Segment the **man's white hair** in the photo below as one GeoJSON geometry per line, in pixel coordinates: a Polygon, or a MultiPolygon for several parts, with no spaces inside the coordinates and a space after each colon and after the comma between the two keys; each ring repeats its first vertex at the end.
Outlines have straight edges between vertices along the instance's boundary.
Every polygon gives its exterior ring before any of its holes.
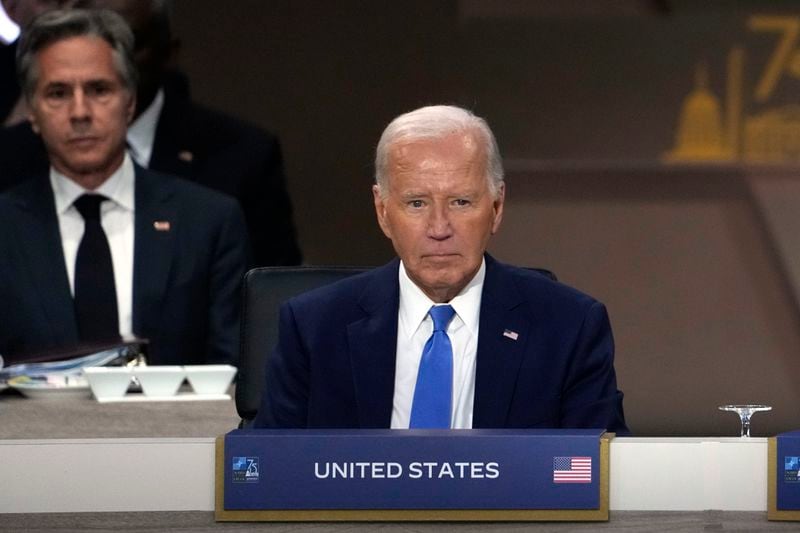
{"type": "Polygon", "coordinates": [[[376,148],[375,169],[375,180],[382,197],[388,195],[388,181],[389,177],[388,160],[389,153],[393,145],[401,141],[405,142],[426,139],[440,139],[455,133],[473,133],[479,141],[483,143],[489,189],[496,198],[504,179],[504,172],[498,146],[491,130],[484,119],[475,115],[470,111],[459,107],[446,105],[423,107],[396,117],[384,130],[376,148]]]}

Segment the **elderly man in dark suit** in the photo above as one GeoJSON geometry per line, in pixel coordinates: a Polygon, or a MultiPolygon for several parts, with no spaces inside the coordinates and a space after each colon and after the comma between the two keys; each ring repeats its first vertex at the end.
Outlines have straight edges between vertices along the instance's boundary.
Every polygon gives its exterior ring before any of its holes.
{"type": "MultiPolygon", "coordinates": [[[[246,122],[197,104],[191,99],[186,77],[172,69],[178,42],[171,35],[170,2],[162,0],[77,0],[75,6],[90,8],[108,8],[120,14],[130,25],[136,38],[135,61],[140,74],[134,118],[127,135],[129,150],[134,161],[146,168],[179,176],[235,197],[242,207],[249,232],[254,266],[299,264],[302,259],[293,222],[291,202],[287,190],[281,149],[277,137],[246,122]]],[[[46,168],[47,162],[43,148],[28,123],[0,131],[0,191],[21,180],[32,167],[46,168]]]]}
{"type": "Polygon", "coordinates": [[[133,116],[136,99],[136,74],[132,59],[133,36],[125,21],[111,11],[51,11],[34,20],[21,41],[18,62],[33,129],[41,136],[50,162],[49,171],[30,174],[32,178],[0,197],[0,302],[0,352],[10,363],[30,352],[82,343],[106,343],[132,335],[150,339],[150,363],[235,362],[237,351],[239,287],[247,262],[247,234],[241,210],[234,199],[177,178],[148,171],[132,162],[125,148],[126,126],[133,116]]]}
{"type": "Polygon", "coordinates": [[[468,111],[452,106],[431,106],[398,117],[385,130],[377,148],[374,203],[380,227],[393,244],[399,258],[381,267],[294,298],[281,308],[278,345],[267,363],[262,405],[255,421],[255,427],[472,428],[601,428],[627,433],[613,363],[613,341],[605,306],[590,297],[532,271],[499,263],[485,252],[488,241],[501,225],[505,194],[502,164],[493,134],[485,122],[468,111]]]}

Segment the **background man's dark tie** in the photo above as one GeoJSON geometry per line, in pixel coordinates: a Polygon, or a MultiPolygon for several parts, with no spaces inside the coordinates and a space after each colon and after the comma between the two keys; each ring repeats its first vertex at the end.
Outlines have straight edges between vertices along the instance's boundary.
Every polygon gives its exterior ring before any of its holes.
{"type": "Polygon", "coordinates": [[[81,342],[111,341],[119,339],[118,311],[111,253],[107,238],[100,222],[100,204],[108,198],[102,195],[84,194],[75,201],[74,205],[84,218],[85,230],[78,249],[75,268],[74,293],[74,301],[79,333],[81,342]]]}

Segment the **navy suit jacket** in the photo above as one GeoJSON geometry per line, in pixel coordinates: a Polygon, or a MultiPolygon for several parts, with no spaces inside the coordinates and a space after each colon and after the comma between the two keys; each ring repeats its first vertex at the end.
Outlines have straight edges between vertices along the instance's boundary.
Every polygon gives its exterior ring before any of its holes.
{"type": "MultiPolygon", "coordinates": [[[[133,331],[139,337],[150,339],[148,357],[151,364],[181,364],[215,362],[235,362],[238,351],[240,284],[247,265],[247,234],[242,214],[234,199],[177,178],[146,170],[136,166],[133,286],[133,331]],[[169,231],[157,230],[154,222],[169,222],[169,231]]],[[[52,189],[47,175],[41,175],[0,196],[0,335],[0,352],[9,363],[25,353],[69,347],[78,343],[77,326],[60,236],[52,189]]]]}
{"type": "MultiPolygon", "coordinates": [[[[613,360],[613,339],[605,307],[592,298],[533,271],[505,265],[486,255],[486,272],[482,295],[476,365],[473,428],[603,428],[623,434],[627,433],[622,407],[622,393],[617,389],[613,360]],[[503,334],[507,330],[518,333],[517,339],[503,334]]],[[[291,299],[281,307],[278,345],[267,361],[265,390],[254,427],[301,428],[389,428],[393,405],[399,292],[397,259],[384,266],[291,299]]]]}
{"type": "Polygon", "coordinates": [[[287,188],[281,148],[277,137],[258,127],[200,105],[190,99],[185,80],[177,74],[169,77],[164,86],[165,94],[164,106],[157,126],[149,168],[187,178],[194,182],[236,197],[242,207],[249,230],[255,266],[300,264],[302,257],[296,238],[291,203],[287,188]]]}

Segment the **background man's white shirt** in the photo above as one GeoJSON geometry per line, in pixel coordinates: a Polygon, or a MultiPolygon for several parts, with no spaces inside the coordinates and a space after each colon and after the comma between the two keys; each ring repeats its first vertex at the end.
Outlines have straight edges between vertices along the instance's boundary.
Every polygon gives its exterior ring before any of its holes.
{"type": "Polygon", "coordinates": [[[151,160],[155,137],[158,123],[164,103],[164,93],[163,89],[159,89],[153,101],[144,112],[130,124],[127,131],[126,138],[130,154],[134,161],[143,167],[148,168],[151,160]]]}

